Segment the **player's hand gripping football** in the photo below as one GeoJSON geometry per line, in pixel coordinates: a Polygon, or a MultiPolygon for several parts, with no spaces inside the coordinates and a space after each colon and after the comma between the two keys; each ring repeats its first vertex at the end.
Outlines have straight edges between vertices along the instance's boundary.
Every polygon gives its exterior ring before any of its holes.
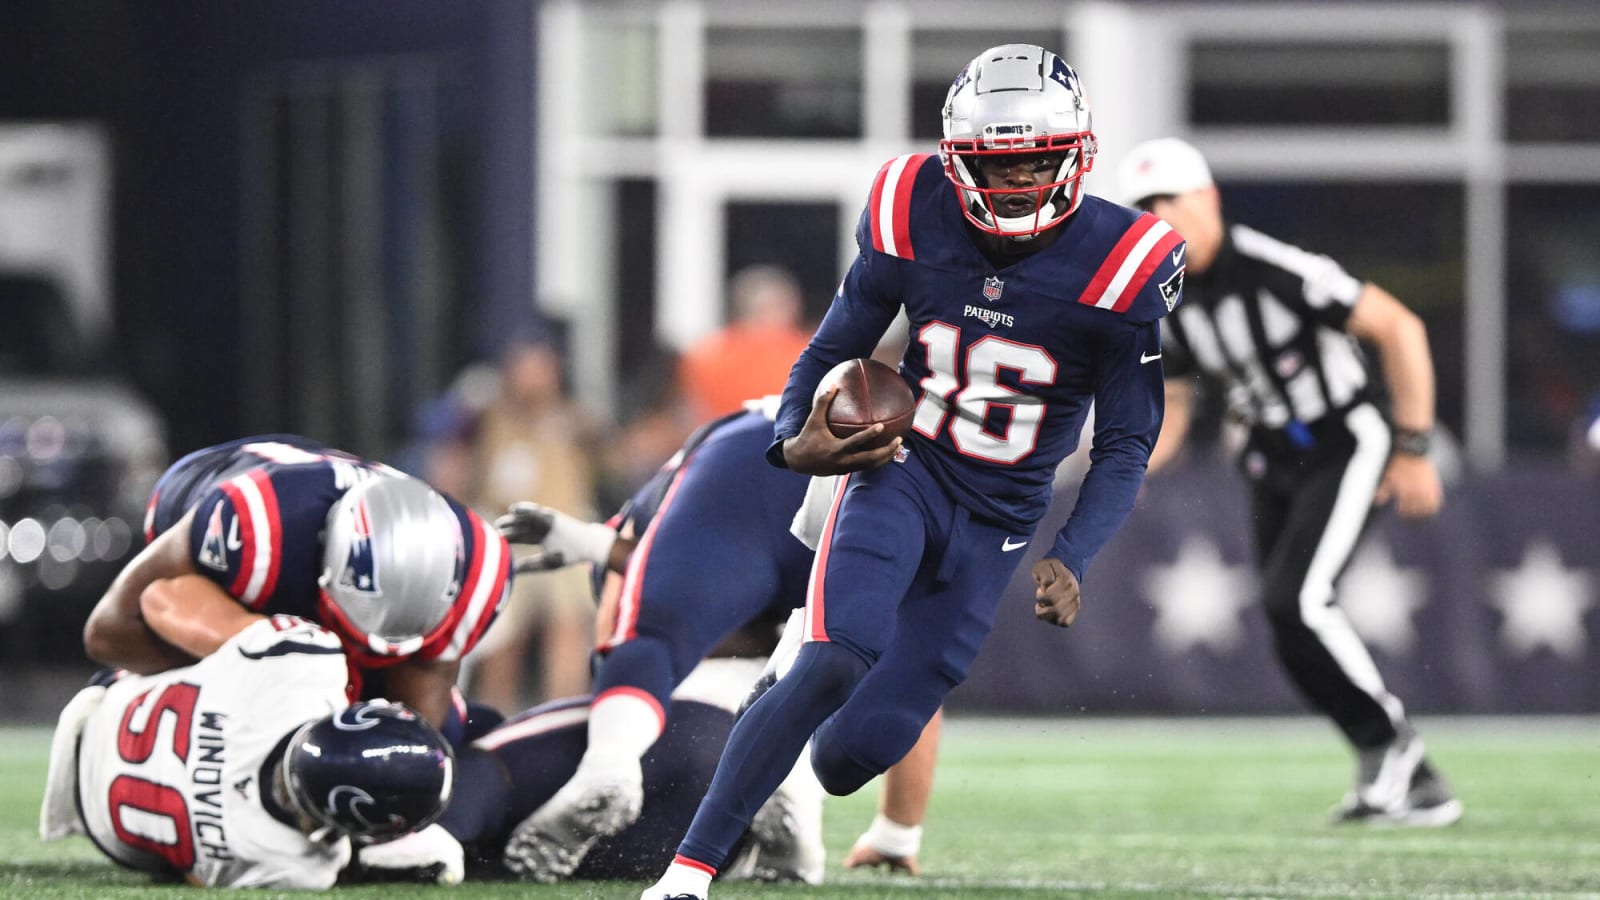
{"type": "Polygon", "coordinates": [[[806,475],[834,475],[877,468],[891,461],[902,445],[902,438],[897,438],[880,447],[872,446],[885,427],[880,423],[845,438],[835,437],[827,424],[827,413],[838,387],[832,387],[816,394],[811,411],[799,434],[786,440],[783,447],[784,459],[791,470],[806,475]]]}
{"type": "Polygon", "coordinates": [[[1031,570],[1036,586],[1035,616],[1040,620],[1061,627],[1069,627],[1077,617],[1081,603],[1080,586],[1075,574],[1058,560],[1046,557],[1036,562],[1031,570]]]}

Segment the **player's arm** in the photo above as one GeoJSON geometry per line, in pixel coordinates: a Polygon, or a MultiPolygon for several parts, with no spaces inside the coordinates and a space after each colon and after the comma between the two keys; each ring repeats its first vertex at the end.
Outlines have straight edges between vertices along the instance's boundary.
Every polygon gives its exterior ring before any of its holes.
{"type": "MultiPolygon", "coordinates": [[[[101,664],[123,668],[142,674],[161,671],[193,662],[194,657],[162,639],[145,623],[141,600],[146,592],[167,590],[167,582],[196,574],[188,552],[188,536],[194,513],[192,509],[173,527],[159,535],[122,569],[90,614],[84,628],[84,647],[88,656],[101,664]]],[[[225,593],[213,583],[206,582],[210,590],[226,598],[225,593]]]]}
{"type": "Polygon", "coordinates": [[[629,537],[622,537],[610,525],[585,521],[554,509],[530,502],[516,502],[506,513],[495,520],[495,528],[512,544],[539,545],[539,552],[517,558],[515,569],[518,573],[546,571],[585,562],[601,565],[614,572],[623,573],[637,541],[629,537]]]}
{"type": "Polygon", "coordinates": [[[163,641],[195,658],[208,656],[241,631],[266,617],[251,611],[226,594],[214,583],[199,575],[184,575],[179,577],[159,580],[148,587],[140,597],[140,611],[145,624],[163,641]]]}
{"type": "MultiPolygon", "coordinates": [[[[1435,378],[1426,330],[1423,321],[1388,292],[1371,283],[1366,283],[1351,310],[1345,327],[1352,334],[1376,346],[1390,397],[1392,416],[1397,430],[1428,434],[1435,423],[1435,378]]],[[[1423,518],[1435,514],[1442,503],[1443,493],[1438,473],[1426,455],[1398,452],[1393,455],[1375,498],[1379,504],[1394,499],[1399,513],[1408,518],[1423,518]]]]}
{"type": "Polygon", "coordinates": [[[820,326],[790,371],[774,426],[775,441],[766,454],[771,464],[814,475],[855,471],[880,465],[892,458],[893,450],[887,447],[862,455],[861,446],[871,443],[878,432],[861,432],[849,439],[834,438],[825,423],[826,402],[815,392],[823,376],[841,361],[870,356],[900,310],[893,262],[868,249],[859,254],[846,274],[820,326]]]}
{"type": "Polygon", "coordinates": [[[877,814],[868,830],[859,837],[844,860],[845,868],[883,866],[915,876],[921,873],[919,860],[922,826],[931,794],[942,722],[942,708],[925,727],[918,741],[906,755],[885,773],[877,814]]]}
{"type": "Polygon", "coordinates": [[[384,669],[387,699],[407,704],[437,728],[444,728],[451,711],[451,691],[458,678],[460,666],[459,660],[424,659],[413,655],[384,669]]]}
{"type": "Polygon", "coordinates": [[[1082,574],[1096,553],[1120,527],[1135,504],[1163,418],[1165,387],[1161,366],[1155,358],[1160,350],[1159,325],[1151,321],[1131,324],[1101,338],[1096,348],[1095,427],[1089,467],[1070,517],[1057,536],[1049,554],[1035,564],[1032,572],[1036,585],[1036,617],[1055,625],[1070,625],[1077,612],[1082,574]]]}

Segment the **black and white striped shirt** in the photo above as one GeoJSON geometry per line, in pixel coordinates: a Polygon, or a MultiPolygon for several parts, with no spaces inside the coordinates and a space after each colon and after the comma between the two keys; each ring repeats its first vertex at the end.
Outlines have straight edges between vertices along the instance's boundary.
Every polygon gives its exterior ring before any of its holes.
{"type": "Polygon", "coordinates": [[[1196,368],[1226,383],[1230,411],[1247,425],[1274,430],[1288,429],[1295,423],[1308,424],[1372,398],[1374,381],[1367,359],[1345,326],[1364,285],[1331,259],[1282,242],[1242,225],[1228,225],[1218,256],[1205,273],[1187,278],[1182,305],[1164,320],[1168,377],[1180,376],[1196,368]]]}

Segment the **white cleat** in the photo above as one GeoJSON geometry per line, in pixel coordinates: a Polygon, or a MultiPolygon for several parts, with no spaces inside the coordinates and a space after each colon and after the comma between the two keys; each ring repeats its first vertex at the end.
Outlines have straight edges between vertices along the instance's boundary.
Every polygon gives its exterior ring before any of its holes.
{"type": "Polygon", "coordinates": [[[608,773],[609,777],[585,777],[576,775],[543,805],[514,829],[503,851],[503,861],[507,868],[520,878],[545,883],[553,883],[571,876],[598,840],[619,833],[638,819],[643,805],[642,774],[635,760],[631,771],[608,773]]]}

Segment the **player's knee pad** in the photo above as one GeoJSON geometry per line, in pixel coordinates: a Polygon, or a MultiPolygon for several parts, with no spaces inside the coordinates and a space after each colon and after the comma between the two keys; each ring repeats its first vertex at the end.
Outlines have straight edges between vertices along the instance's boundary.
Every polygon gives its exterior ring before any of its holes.
{"type": "Polygon", "coordinates": [[[927,721],[909,710],[876,710],[865,712],[847,708],[828,720],[817,731],[812,742],[812,764],[819,780],[828,792],[837,795],[849,794],[899,761],[914,746],[927,721]]]}
{"type": "Polygon", "coordinates": [[[883,771],[864,764],[851,757],[845,747],[831,736],[831,719],[814,735],[811,746],[811,767],[819,782],[827,793],[837,796],[845,796],[853,793],[883,771]]]}

